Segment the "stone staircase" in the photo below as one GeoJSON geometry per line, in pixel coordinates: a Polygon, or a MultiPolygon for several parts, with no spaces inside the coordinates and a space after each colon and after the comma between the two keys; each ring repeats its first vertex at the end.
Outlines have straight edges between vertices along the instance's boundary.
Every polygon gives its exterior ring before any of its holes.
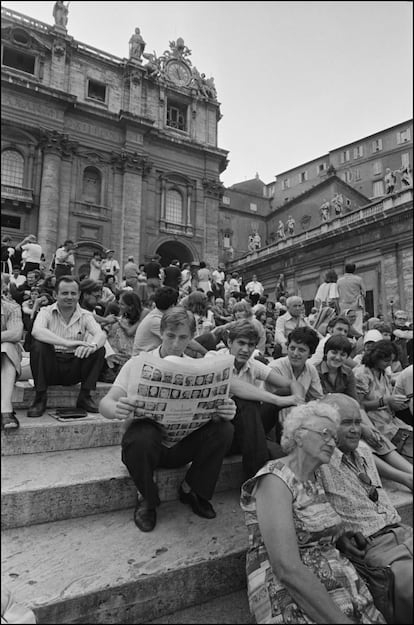
{"type": "MultiPolygon", "coordinates": [[[[21,425],[19,431],[2,433],[2,580],[15,595],[17,600],[34,608],[39,623],[144,623],[201,603],[205,605],[223,595],[228,595],[245,587],[244,561],[247,544],[247,534],[239,504],[239,489],[242,479],[240,458],[236,455],[225,460],[213,499],[218,518],[207,521],[194,515],[190,508],[177,501],[177,489],[186,469],[159,470],[156,475],[162,504],[158,509],[158,521],[154,532],[143,534],[136,528],[132,518],[136,495],[133,484],[120,458],[121,422],[105,420],[100,414],[79,421],[59,422],[47,413],[38,419],[28,419],[25,415],[35,393],[28,383],[17,383],[13,402],[21,425]]],[[[48,394],[48,408],[74,405],[78,388],[52,387],[48,394]]],[[[95,394],[96,402],[105,395],[110,385],[100,383],[95,394]]],[[[246,603],[244,623],[251,622],[246,603]]]]}
{"type": "MultiPolygon", "coordinates": [[[[17,432],[2,433],[2,582],[14,593],[17,600],[34,608],[39,623],[147,623],[151,622],[252,623],[244,591],[240,602],[240,590],[245,588],[245,553],[247,546],[247,534],[239,502],[239,490],[242,480],[240,456],[225,459],[213,500],[218,517],[212,521],[200,518],[177,500],[177,489],[186,469],[159,470],[156,475],[162,503],[158,510],[158,521],[154,532],[143,534],[136,528],[132,518],[136,491],[120,458],[121,422],[105,420],[101,415],[91,415],[83,420],[61,423],[48,414],[38,419],[26,418],[26,411],[35,393],[28,383],[17,383],[14,402],[21,425],[17,432]],[[236,618],[235,604],[240,605],[236,618]]],[[[412,495],[389,482],[387,487],[404,520],[411,523],[412,495]]],[[[53,387],[48,394],[50,407],[74,405],[79,390],[75,387],[53,387]]],[[[99,383],[95,395],[96,402],[105,395],[110,385],[99,383]]]]}

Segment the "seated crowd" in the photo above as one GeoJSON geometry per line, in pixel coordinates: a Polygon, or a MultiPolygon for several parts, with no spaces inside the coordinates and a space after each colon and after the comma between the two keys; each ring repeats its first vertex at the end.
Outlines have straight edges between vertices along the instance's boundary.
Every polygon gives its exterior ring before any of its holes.
{"type": "Polygon", "coordinates": [[[412,491],[412,328],[404,311],[397,311],[392,322],[375,318],[365,319],[363,334],[352,330],[352,318],[327,305],[305,316],[302,298],[285,292],[270,302],[256,278],[245,287],[238,274],[225,274],[222,266],[211,272],[204,261],[199,267],[182,266],[175,259],[164,269],[156,258],[138,267],[130,256],[121,284],[110,253],[102,276],[103,262],[95,254],[89,276],[73,277],[66,242],[56,260],[65,259],[67,273],[31,269],[22,281],[18,267],[2,275],[2,430],[10,433],[20,427],[11,402],[15,380],[33,378],[35,398],[27,417],[41,417],[46,410],[48,386],[80,384],[76,408],[124,421],[121,457],[138,491],[133,521],[143,533],[154,530],[160,501],[154,470],[190,465],[179,488],[179,499],[201,517],[211,519],[217,516],[211,501],[225,456],[241,453],[244,479],[240,499],[250,537],[247,560],[248,596],[256,622],[407,623],[412,621],[412,530],[401,522],[382,485],[381,478],[392,479],[412,491]],[[234,357],[227,398],[217,402],[211,420],[174,443],[166,443],[163,428],[144,413],[137,399],[134,372],[143,352],[159,359],[181,357],[190,368],[192,360],[234,357]],[[391,571],[390,602],[371,582],[366,567],[388,567],[391,571]],[[98,380],[112,385],[98,407],[92,397],[98,380]],[[26,352],[29,362],[22,370],[22,356],[26,352]]]}

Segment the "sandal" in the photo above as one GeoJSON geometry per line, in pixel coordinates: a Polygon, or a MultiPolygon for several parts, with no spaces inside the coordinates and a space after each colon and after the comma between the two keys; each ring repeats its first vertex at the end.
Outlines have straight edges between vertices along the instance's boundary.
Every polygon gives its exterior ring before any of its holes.
{"type": "Polygon", "coordinates": [[[14,411],[10,412],[2,412],[1,415],[1,429],[4,430],[14,430],[19,428],[20,424],[18,420],[15,415],[14,411]]]}

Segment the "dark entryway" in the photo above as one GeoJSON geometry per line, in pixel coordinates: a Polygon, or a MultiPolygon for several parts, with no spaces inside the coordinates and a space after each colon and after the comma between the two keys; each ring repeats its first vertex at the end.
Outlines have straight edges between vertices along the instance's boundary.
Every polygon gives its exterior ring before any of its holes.
{"type": "Polygon", "coordinates": [[[181,265],[184,263],[190,263],[194,261],[193,255],[188,248],[184,245],[176,241],[170,241],[164,243],[157,249],[157,253],[161,256],[160,264],[164,267],[168,266],[173,259],[178,259],[181,265]]]}

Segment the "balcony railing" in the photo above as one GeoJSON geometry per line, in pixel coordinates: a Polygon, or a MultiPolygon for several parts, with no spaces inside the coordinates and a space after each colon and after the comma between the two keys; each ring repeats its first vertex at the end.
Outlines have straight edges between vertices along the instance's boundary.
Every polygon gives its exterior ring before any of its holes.
{"type": "Polygon", "coordinates": [[[388,211],[398,206],[408,203],[413,200],[413,190],[410,188],[395,195],[385,197],[380,200],[359,209],[347,215],[337,217],[316,227],[297,235],[289,236],[284,240],[279,241],[236,259],[232,261],[232,265],[242,265],[274,255],[291,247],[294,247],[308,241],[319,238],[344,227],[355,227],[358,223],[362,223],[368,219],[374,219],[380,216],[386,216],[388,211]]]}
{"type": "Polygon", "coordinates": [[[169,234],[181,235],[191,237],[194,235],[194,230],[192,225],[180,224],[169,222],[165,220],[161,219],[160,222],[160,231],[165,232],[169,234]]]}
{"type": "Polygon", "coordinates": [[[94,203],[76,201],[73,204],[71,212],[75,215],[85,217],[107,221],[110,219],[110,209],[104,206],[93,204],[94,203]]]}
{"type": "Polygon", "coordinates": [[[29,203],[33,202],[33,190],[19,187],[15,187],[10,185],[1,184],[1,197],[4,198],[29,203]]]}

